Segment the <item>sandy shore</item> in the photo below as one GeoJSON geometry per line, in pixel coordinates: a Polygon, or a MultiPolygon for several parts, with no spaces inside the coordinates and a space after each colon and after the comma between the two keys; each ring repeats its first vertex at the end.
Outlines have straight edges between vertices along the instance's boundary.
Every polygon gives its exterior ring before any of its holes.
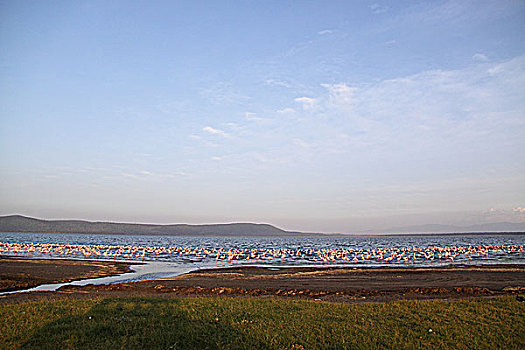
{"type": "MultiPolygon", "coordinates": [[[[19,302],[31,300],[66,298],[81,298],[97,296],[108,297],[172,297],[199,296],[274,297],[298,298],[337,302],[355,302],[384,301],[404,299],[449,299],[471,297],[486,297],[510,294],[523,294],[525,290],[525,265],[492,265],[477,267],[403,268],[397,267],[373,268],[286,268],[238,267],[197,271],[176,277],[127,283],[107,285],[63,286],[56,292],[42,292],[20,293],[1,296],[0,302],[19,302]]],[[[127,263],[93,261],[0,259],[0,277],[3,285],[16,286],[33,286],[41,283],[62,282],[80,278],[89,278],[108,275],[128,271],[127,263]]]]}

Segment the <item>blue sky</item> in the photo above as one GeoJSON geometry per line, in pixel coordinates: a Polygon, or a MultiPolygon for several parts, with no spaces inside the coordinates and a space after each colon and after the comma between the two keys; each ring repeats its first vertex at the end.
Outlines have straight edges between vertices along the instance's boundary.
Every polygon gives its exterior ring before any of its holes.
{"type": "Polygon", "coordinates": [[[156,223],[265,222],[293,230],[353,232],[424,223],[468,224],[499,221],[525,222],[525,2],[499,1],[197,1],[0,1],[0,215],[17,213],[46,218],[72,218],[156,223]]]}

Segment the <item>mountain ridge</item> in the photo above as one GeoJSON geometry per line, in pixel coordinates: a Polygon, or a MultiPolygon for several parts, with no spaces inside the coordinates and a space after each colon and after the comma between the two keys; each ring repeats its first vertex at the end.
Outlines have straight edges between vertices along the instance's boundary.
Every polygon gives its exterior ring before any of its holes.
{"type": "Polygon", "coordinates": [[[0,216],[0,232],[27,232],[50,233],[70,233],[140,235],[185,236],[220,236],[233,237],[237,236],[268,237],[327,237],[361,236],[378,235],[396,235],[457,234],[486,234],[525,233],[525,223],[516,223],[506,222],[460,226],[454,225],[432,224],[397,227],[393,227],[386,230],[372,230],[357,232],[352,234],[338,233],[316,233],[284,230],[270,224],[262,223],[245,223],[199,224],[158,224],[124,223],[104,221],[92,221],[71,219],[61,220],[48,220],[29,217],[21,215],[0,216]]]}
{"type": "Polygon", "coordinates": [[[28,217],[21,215],[8,215],[6,216],[0,216],[0,232],[31,232],[54,233],[75,233],[108,234],[153,235],[180,236],[269,236],[293,236],[314,235],[316,234],[298,232],[286,231],[269,224],[253,223],[234,223],[193,225],[189,224],[149,224],[129,223],[77,220],[47,220],[28,217]]]}

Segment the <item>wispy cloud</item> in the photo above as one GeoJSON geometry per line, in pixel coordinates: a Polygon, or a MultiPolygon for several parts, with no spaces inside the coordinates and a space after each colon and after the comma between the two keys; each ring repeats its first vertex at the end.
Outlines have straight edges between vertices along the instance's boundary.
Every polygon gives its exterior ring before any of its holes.
{"type": "Polygon", "coordinates": [[[292,88],[294,85],[284,80],[276,79],[266,79],[265,82],[265,84],[272,86],[284,87],[287,88],[292,88]]]}
{"type": "Polygon", "coordinates": [[[257,114],[252,112],[246,112],[245,114],[245,118],[250,121],[264,121],[268,119],[266,118],[265,118],[257,116],[257,114]]]}
{"type": "MultiPolygon", "coordinates": [[[[475,171],[485,173],[492,169],[490,164],[500,164],[499,159],[511,158],[513,150],[525,148],[522,135],[525,131],[525,102],[522,97],[525,93],[525,56],[499,62],[473,62],[471,66],[458,70],[431,70],[412,75],[356,85],[347,83],[323,84],[317,93],[290,99],[290,106],[268,113],[271,123],[245,123],[241,135],[228,150],[237,155],[227,159],[238,168],[245,166],[245,159],[240,160],[243,148],[275,163],[279,162],[289,164],[320,164],[337,172],[350,169],[361,177],[381,177],[381,172],[369,170],[380,165],[391,170],[393,177],[426,176],[430,178],[449,177],[446,173],[475,171]],[[403,173],[407,168],[413,169],[410,176],[403,173]]],[[[226,132],[209,126],[205,131],[213,135],[221,135],[226,132]]],[[[260,118],[255,110],[244,114],[244,119],[260,118]]],[[[515,167],[506,170],[515,175],[520,166],[519,161],[515,167]]]]}
{"type": "MultiPolygon", "coordinates": [[[[359,150],[377,158],[379,154],[403,157],[417,157],[423,160],[431,154],[435,158],[435,164],[452,164],[459,169],[470,163],[482,164],[484,156],[487,161],[495,160],[513,149],[524,148],[525,118],[525,55],[507,61],[477,63],[460,70],[431,70],[408,76],[355,86],[346,83],[324,84],[325,93],[297,98],[293,101],[300,104],[305,112],[301,116],[303,133],[314,131],[309,139],[315,145],[310,152],[339,152],[359,150]],[[447,157],[448,152],[454,152],[454,157],[447,157]],[[346,138],[336,138],[340,134],[346,134],[346,138]],[[481,151],[487,150],[483,157],[481,151]]],[[[293,110],[284,108],[280,112],[293,110]]]]}
{"type": "Polygon", "coordinates": [[[372,3],[374,4],[369,5],[369,7],[372,11],[374,14],[378,14],[383,13],[388,11],[388,7],[387,6],[376,3],[372,3]]]}
{"type": "Polygon", "coordinates": [[[203,128],[203,131],[205,131],[211,134],[215,135],[219,135],[225,137],[229,137],[230,135],[224,131],[219,129],[214,128],[210,126],[207,126],[203,128]]]}
{"type": "Polygon", "coordinates": [[[332,34],[336,31],[335,30],[327,29],[326,30],[322,30],[317,33],[320,35],[325,35],[332,34]]]}
{"type": "Polygon", "coordinates": [[[317,103],[316,99],[309,97],[304,96],[304,97],[295,98],[294,101],[301,104],[303,109],[306,110],[312,110],[316,108],[317,104],[317,103]]]}
{"type": "Polygon", "coordinates": [[[295,138],[293,141],[294,144],[300,147],[305,148],[310,148],[310,144],[299,138],[295,138]]]}
{"type": "MultiPolygon", "coordinates": [[[[450,131],[469,133],[478,132],[488,133],[509,125],[524,127],[523,114],[525,110],[525,101],[519,97],[525,93],[525,55],[515,59],[497,64],[483,64],[456,71],[427,71],[411,76],[387,80],[364,87],[351,87],[345,84],[323,84],[329,93],[316,99],[321,109],[336,113],[347,112],[340,117],[363,118],[379,122],[398,132],[401,125],[417,130],[424,127],[435,132],[443,131],[450,135],[450,131]],[[398,127],[393,123],[402,123],[398,127]]],[[[309,98],[303,103],[311,103],[309,98]]]]}
{"type": "Polygon", "coordinates": [[[136,180],[141,178],[140,174],[136,174],[132,173],[122,172],[121,175],[122,176],[126,178],[134,179],[136,180]]]}
{"type": "Polygon", "coordinates": [[[224,159],[224,157],[222,156],[214,156],[210,158],[215,161],[220,161],[224,159]]]}
{"type": "Polygon", "coordinates": [[[287,107],[289,108],[284,108],[276,111],[277,113],[282,114],[286,114],[295,113],[296,111],[295,109],[291,108],[287,107]]]}
{"type": "Polygon", "coordinates": [[[326,102],[335,108],[343,106],[347,107],[357,102],[356,96],[355,96],[358,89],[354,87],[351,87],[342,83],[337,84],[320,84],[324,87],[329,91],[328,101],[326,102]]]}
{"type": "Polygon", "coordinates": [[[489,58],[485,55],[481,53],[477,53],[473,55],[472,58],[475,61],[481,62],[485,62],[489,61],[489,58]]]}

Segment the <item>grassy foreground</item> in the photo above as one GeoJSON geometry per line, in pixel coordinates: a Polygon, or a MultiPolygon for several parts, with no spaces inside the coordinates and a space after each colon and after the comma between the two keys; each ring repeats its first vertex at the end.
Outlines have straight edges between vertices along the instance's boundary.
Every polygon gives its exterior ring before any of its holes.
{"type": "Polygon", "coordinates": [[[35,302],[0,306],[0,348],[7,349],[248,349],[373,349],[381,348],[514,349],[525,349],[525,305],[510,297],[467,301],[407,301],[354,305],[321,303],[309,301],[274,299],[211,298],[153,299],[136,298],[128,299],[97,299],[35,302]]]}

